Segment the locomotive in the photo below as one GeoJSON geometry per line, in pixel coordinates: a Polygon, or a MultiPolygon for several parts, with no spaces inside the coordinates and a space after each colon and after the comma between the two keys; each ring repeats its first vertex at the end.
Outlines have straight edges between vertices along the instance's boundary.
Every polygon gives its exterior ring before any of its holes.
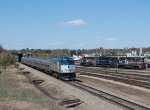
{"type": "Polygon", "coordinates": [[[119,57],[121,58],[115,57],[101,56],[102,57],[92,58],[94,57],[90,58],[84,58],[80,64],[82,66],[91,66],[106,67],[120,68],[124,68],[137,69],[145,69],[145,65],[144,58],[138,57],[119,57]]]}
{"type": "Polygon", "coordinates": [[[107,67],[118,67],[118,58],[116,57],[109,57],[103,56],[98,58],[97,58],[96,62],[96,66],[107,67]]]}
{"type": "Polygon", "coordinates": [[[83,57],[80,63],[81,66],[96,66],[96,57],[83,57]]]}
{"type": "Polygon", "coordinates": [[[122,57],[120,58],[119,59],[118,68],[124,68],[137,69],[145,69],[145,65],[144,58],[138,57],[122,57]]]}
{"type": "Polygon", "coordinates": [[[54,76],[63,80],[74,80],[76,76],[75,69],[75,64],[73,59],[69,57],[59,57],[57,58],[48,59],[44,59],[28,58],[22,58],[21,63],[22,61],[22,63],[35,68],[41,70],[45,71],[54,76]]]}

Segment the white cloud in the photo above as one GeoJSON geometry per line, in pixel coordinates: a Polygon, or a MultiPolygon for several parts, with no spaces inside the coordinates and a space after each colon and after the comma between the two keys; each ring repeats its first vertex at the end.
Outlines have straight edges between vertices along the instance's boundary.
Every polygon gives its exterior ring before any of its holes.
{"type": "Polygon", "coordinates": [[[67,24],[76,26],[77,25],[83,25],[87,23],[85,21],[81,19],[76,19],[78,20],[68,21],[67,24]]]}
{"type": "Polygon", "coordinates": [[[51,45],[55,45],[54,46],[63,44],[64,42],[56,40],[51,40],[50,43],[51,45]]]}
{"type": "Polygon", "coordinates": [[[110,37],[111,38],[104,38],[105,41],[114,42],[119,41],[119,39],[110,37]]]}
{"type": "Polygon", "coordinates": [[[88,23],[84,20],[80,19],[76,19],[74,20],[73,20],[61,23],[60,25],[61,27],[65,27],[78,26],[87,24],[88,23]]]}

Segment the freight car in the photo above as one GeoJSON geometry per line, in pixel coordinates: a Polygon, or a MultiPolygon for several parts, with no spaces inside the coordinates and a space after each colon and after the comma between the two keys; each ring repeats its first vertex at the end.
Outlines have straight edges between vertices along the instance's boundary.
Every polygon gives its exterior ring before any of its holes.
{"type": "Polygon", "coordinates": [[[76,76],[75,69],[75,64],[73,59],[69,57],[60,57],[58,58],[47,59],[43,59],[27,58],[22,58],[22,62],[21,60],[22,63],[35,68],[41,70],[45,71],[58,78],[65,80],[74,80],[76,76]]]}

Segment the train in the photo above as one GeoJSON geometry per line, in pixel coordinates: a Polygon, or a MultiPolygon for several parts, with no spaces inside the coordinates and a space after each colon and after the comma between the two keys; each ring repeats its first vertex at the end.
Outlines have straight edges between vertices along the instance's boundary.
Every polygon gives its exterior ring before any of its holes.
{"type": "Polygon", "coordinates": [[[140,57],[123,57],[119,58],[118,68],[123,68],[136,69],[145,69],[146,68],[145,65],[144,58],[140,57]]]}
{"type": "Polygon", "coordinates": [[[75,64],[73,59],[69,57],[59,57],[48,59],[41,59],[31,58],[27,58],[23,57],[21,61],[21,63],[22,63],[31,67],[44,71],[57,78],[64,80],[75,80],[76,76],[75,68],[75,64]]]}
{"type": "Polygon", "coordinates": [[[116,57],[102,56],[98,57],[92,57],[86,58],[86,57],[81,60],[80,65],[83,66],[89,66],[104,67],[118,68],[122,68],[126,69],[124,68],[135,69],[145,69],[145,63],[144,58],[140,57],[119,57],[121,58],[116,57]]]}
{"type": "Polygon", "coordinates": [[[80,63],[81,66],[96,66],[96,59],[98,58],[94,57],[83,57],[80,63]]]}
{"type": "Polygon", "coordinates": [[[116,57],[109,57],[103,56],[105,57],[98,57],[96,61],[96,65],[95,63],[96,66],[107,67],[117,67],[118,65],[118,58],[116,57]]]}

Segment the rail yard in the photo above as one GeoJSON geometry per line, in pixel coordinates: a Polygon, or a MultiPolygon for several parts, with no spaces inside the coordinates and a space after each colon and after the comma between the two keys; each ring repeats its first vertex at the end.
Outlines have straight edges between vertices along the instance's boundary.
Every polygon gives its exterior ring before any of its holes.
{"type": "Polygon", "coordinates": [[[25,66],[27,65],[20,64],[20,68],[25,75],[39,90],[43,92],[46,96],[54,99],[58,105],[62,106],[68,109],[72,109],[76,110],[80,109],[87,110],[98,110],[103,109],[110,110],[114,109],[115,110],[125,109],[134,110],[150,110],[150,77],[150,73],[149,69],[145,70],[122,69],[118,68],[95,67],[84,66],[80,66],[79,63],[76,63],[76,77],[74,80],[70,81],[61,80],[57,79],[55,75],[51,74],[49,74],[49,71],[42,71],[44,70],[36,67],[37,70],[33,69],[36,68],[32,65],[25,66]],[[56,87],[54,91],[49,92],[49,86],[56,87]],[[32,67],[27,67],[30,66],[32,67]]]}
{"type": "Polygon", "coordinates": [[[19,0],[0,0],[0,72],[0,110],[150,110],[150,29],[150,0],[85,0],[19,0]]]}
{"type": "MultiPolygon", "coordinates": [[[[86,60],[82,66],[84,58],[80,60],[76,61],[71,57],[56,57],[48,59],[42,59],[24,56],[18,56],[19,61],[15,63],[19,66],[17,74],[23,75],[26,79],[29,84],[33,86],[45,96],[54,103],[56,109],[61,108],[64,110],[102,110],[100,109],[109,110],[150,110],[150,68],[121,68],[117,66],[107,66],[111,61],[105,60],[99,60],[103,58],[98,58],[98,62],[98,63],[102,65],[86,65],[85,63],[92,64],[88,62],[97,63],[90,60],[86,60]]],[[[137,65],[144,65],[143,60],[140,62],[132,63],[132,65],[138,67],[137,65]]],[[[130,67],[125,64],[125,66],[130,67]]]]}

